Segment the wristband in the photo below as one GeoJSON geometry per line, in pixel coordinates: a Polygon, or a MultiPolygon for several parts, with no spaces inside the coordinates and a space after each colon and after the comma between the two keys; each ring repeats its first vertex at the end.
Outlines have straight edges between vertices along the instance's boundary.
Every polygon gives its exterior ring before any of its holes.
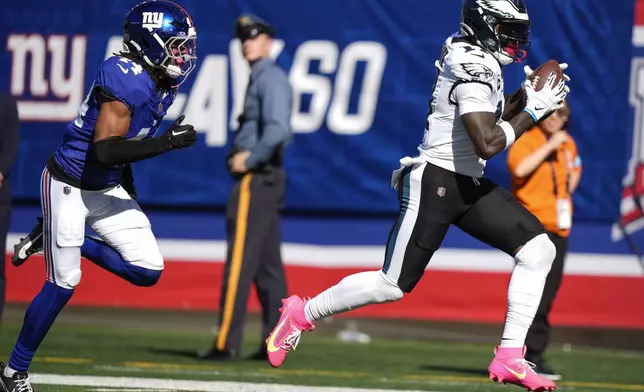
{"type": "Polygon", "coordinates": [[[498,124],[497,125],[504,131],[506,138],[506,142],[505,149],[507,149],[510,145],[514,143],[516,136],[515,132],[512,126],[509,122],[503,121],[498,124]]]}
{"type": "Polygon", "coordinates": [[[533,111],[527,108],[524,108],[523,111],[527,113],[528,113],[535,123],[539,122],[536,116],[533,111]]]}

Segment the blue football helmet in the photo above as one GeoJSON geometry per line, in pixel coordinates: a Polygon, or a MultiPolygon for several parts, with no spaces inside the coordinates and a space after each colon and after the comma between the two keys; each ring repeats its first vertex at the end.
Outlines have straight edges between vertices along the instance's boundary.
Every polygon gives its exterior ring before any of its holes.
{"type": "Polygon", "coordinates": [[[149,0],[141,3],[132,8],[125,16],[123,44],[127,52],[133,53],[146,64],[154,68],[163,69],[170,78],[175,79],[178,87],[196,66],[196,29],[190,16],[182,7],[168,0],[149,0]]]}
{"type": "Polygon", "coordinates": [[[525,4],[523,0],[464,0],[462,5],[461,18],[461,34],[472,37],[477,44],[492,54],[500,64],[505,65],[515,62],[521,62],[526,55],[529,45],[530,21],[525,4]]]}

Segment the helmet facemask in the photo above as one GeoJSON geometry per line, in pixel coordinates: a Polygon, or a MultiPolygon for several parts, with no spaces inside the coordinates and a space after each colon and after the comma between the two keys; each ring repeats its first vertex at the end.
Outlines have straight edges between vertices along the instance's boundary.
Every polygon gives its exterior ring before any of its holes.
{"type": "Polygon", "coordinates": [[[173,79],[180,79],[175,87],[177,87],[183,83],[187,77],[194,69],[196,65],[196,35],[186,37],[180,36],[171,37],[166,43],[164,47],[166,55],[165,59],[161,63],[160,67],[163,68],[168,76],[173,79]]]}
{"type": "MultiPolygon", "coordinates": [[[[521,62],[526,57],[528,48],[530,44],[529,38],[530,28],[529,22],[513,20],[500,20],[495,24],[490,23],[496,36],[496,46],[492,52],[493,55],[501,64],[506,65],[515,62],[521,62]]],[[[488,16],[486,21],[497,19],[493,16],[488,16]]]]}

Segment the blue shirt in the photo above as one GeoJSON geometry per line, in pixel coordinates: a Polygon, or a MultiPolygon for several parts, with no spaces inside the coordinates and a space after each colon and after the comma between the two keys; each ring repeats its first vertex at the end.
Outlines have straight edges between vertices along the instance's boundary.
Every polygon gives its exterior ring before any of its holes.
{"type": "Polygon", "coordinates": [[[175,91],[165,93],[159,90],[149,74],[139,64],[119,56],[114,56],[107,59],[100,67],[88,94],[79,111],[79,116],[65,127],[62,143],[54,153],[53,158],[56,164],[69,176],[80,181],[84,188],[93,189],[103,189],[119,184],[122,177],[123,165],[100,165],[88,151],[93,143],[95,125],[98,118],[100,106],[97,104],[95,92],[99,87],[127,106],[131,113],[130,125],[125,138],[138,140],[154,137],[161,122],[175,98],[175,91]]]}
{"type": "Polygon", "coordinates": [[[246,162],[247,168],[252,169],[269,161],[278,148],[285,146],[292,137],[290,122],[292,107],[292,89],[286,73],[269,58],[265,58],[251,65],[251,74],[244,104],[243,117],[244,119],[236,133],[233,144],[237,150],[249,150],[251,154],[246,162]]]}

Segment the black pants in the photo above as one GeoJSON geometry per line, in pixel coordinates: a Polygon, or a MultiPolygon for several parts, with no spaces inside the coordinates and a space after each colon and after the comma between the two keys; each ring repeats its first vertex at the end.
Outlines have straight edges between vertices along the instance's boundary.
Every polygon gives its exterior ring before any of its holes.
{"type": "Polygon", "coordinates": [[[6,287],[5,263],[6,257],[6,238],[10,227],[11,209],[11,205],[0,205],[0,250],[2,250],[2,256],[0,259],[0,320],[1,320],[5,303],[6,287]]]}
{"type": "Polygon", "coordinates": [[[249,173],[237,180],[229,196],[226,215],[228,249],[221,295],[220,310],[219,331],[215,344],[217,349],[239,352],[241,348],[246,309],[251,284],[255,285],[262,308],[262,342],[266,339],[279,320],[281,303],[287,292],[285,276],[281,255],[281,236],[280,211],[282,207],[285,187],[285,176],[282,168],[274,168],[261,173],[249,173]]]}
{"type": "Polygon", "coordinates": [[[390,232],[382,271],[396,283],[403,292],[411,292],[423,275],[426,267],[436,250],[438,250],[450,226],[454,225],[475,238],[510,255],[514,255],[519,248],[533,238],[546,231],[536,217],[527,210],[508,192],[486,178],[475,179],[446,170],[428,163],[421,163],[405,168],[398,182],[400,213],[390,232]]]}
{"type": "Polygon", "coordinates": [[[543,359],[543,354],[549,342],[551,328],[548,317],[562,281],[565,260],[568,252],[568,238],[560,236],[551,232],[547,233],[556,248],[556,255],[551,269],[547,277],[542,298],[533,322],[527,335],[526,342],[527,350],[525,358],[531,362],[538,363],[543,359]]]}

